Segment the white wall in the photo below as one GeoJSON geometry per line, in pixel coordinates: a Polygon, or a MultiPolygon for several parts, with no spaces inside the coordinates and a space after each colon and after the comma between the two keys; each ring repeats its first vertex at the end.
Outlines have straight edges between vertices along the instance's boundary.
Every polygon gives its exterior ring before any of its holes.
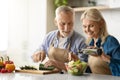
{"type": "Polygon", "coordinates": [[[8,0],[8,24],[9,36],[8,40],[9,38],[8,50],[7,54],[9,55],[12,60],[14,60],[14,61],[17,66],[19,62],[20,65],[21,63],[20,64],[21,60],[24,61],[25,61],[24,55],[25,57],[26,55],[25,53],[23,56],[24,50],[23,51],[24,42],[28,40],[28,28],[29,24],[28,17],[29,17],[28,12],[28,6],[29,8],[28,4],[28,0],[8,0]]]}
{"type": "Polygon", "coordinates": [[[29,45],[28,55],[31,56],[37,48],[38,48],[42,41],[44,36],[45,36],[46,32],[47,32],[46,27],[47,29],[46,25],[47,27],[46,22],[47,24],[46,18],[47,12],[47,8],[46,4],[47,4],[46,0],[29,0],[29,42],[28,47],[29,45]]]}
{"type": "MultiPolygon", "coordinates": [[[[8,0],[0,0],[0,57],[2,53],[4,50],[5,51],[8,47],[8,0]],[[1,51],[2,51],[2,52],[1,52],[1,51]]],[[[4,54],[5,53],[3,53],[3,54],[4,54]]]]}
{"type": "Polygon", "coordinates": [[[120,21],[119,23],[120,19],[119,17],[120,15],[120,9],[115,9],[117,10],[113,10],[103,11],[103,16],[104,16],[107,23],[108,28],[107,26],[107,28],[109,33],[117,38],[119,41],[120,43],[120,21]]]}
{"type": "Polygon", "coordinates": [[[9,42],[7,55],[9,55],[11,59],[15,61],[16,66],[19,66],[25,64],[30,64],[27,62],[30,62],[31,56],[33,53],[37,48],[41,42],[46,32],[46,4],[46,0],[8,0],[8,19],[9,35],[9,42]]]}
{"type": "Polygon", "coordinates": [[[55,10],[54,3],[53,1],[55,0],[47,0],[47,33],[51,31],[52,30],[58,29],[57,28],[54,23],[55,14],[55,10]]]}

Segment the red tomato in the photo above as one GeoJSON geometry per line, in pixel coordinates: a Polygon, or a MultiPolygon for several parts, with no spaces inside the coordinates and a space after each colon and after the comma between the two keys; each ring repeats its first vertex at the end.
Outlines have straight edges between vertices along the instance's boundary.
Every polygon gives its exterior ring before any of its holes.
{"type": "Polygon", "coordinates": [[[1,73],[6,73],[8,71],[6,69],[2,68],[1,71],[1,73]]]}

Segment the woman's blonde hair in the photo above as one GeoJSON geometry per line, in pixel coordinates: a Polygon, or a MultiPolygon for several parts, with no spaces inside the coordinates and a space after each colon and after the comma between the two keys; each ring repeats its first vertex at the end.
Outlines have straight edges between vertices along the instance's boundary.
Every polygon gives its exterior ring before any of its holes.
{"type": "MultiPolygon", "coordinates": [[[[103,44],[105,40],[108,35],[107,26],[106,28],[106,23],[102,15],[99,10],[98,10],[94,8],[91,8],[87,10],[81,15],[81,21],[84,19],[86,19],[98,22],[102,22],[102,26],[100,31],[99,36],[101,39],[103,44]]],[[[87,43],[89,43],[91,39],[92,38],[88,38],[87,41],[87,43]]]]}

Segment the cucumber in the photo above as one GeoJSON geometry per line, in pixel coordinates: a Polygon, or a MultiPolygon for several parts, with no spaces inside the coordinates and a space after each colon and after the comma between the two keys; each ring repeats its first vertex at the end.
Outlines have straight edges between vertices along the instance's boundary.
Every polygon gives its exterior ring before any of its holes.
{"type": "Polygon", "coordinates": [[[56,67],[52,66],[51,66],[46,67],[48,68],[44,67],[44,64],[39,64],[39,70],[52,70],[56,67]]]}
{"type": "Polygon", "coordinates": [[[38,69],[32,66],[28,66],[26,65],[19,68],[22,70],[36,70],[38,69]]]}

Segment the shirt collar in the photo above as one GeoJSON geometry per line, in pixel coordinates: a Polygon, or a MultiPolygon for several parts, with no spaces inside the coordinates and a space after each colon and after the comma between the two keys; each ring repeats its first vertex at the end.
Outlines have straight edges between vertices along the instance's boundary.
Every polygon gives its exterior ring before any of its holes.
{"type": "MultiPolygon", "coordinates": [[[[99,49],[101,46],[101,42],[102,42],[101,38],[98,38],[97,43],[96,41],[96,45],[99,49]]],[[[89,46],[94,46],[94,40],[93,38],[90,42],[89,46]]]]}
{"type": "MultiPolygon", "coordinates": [[[[71,44],[72,38],[74,34],[74,31],[72,31],[72,32],[66,39],[65,43],[64,44],[64,45],[66,49],[69,43],[71,44]]],[[[58,45],[59,41],[58,34],[59,30],[57,30],[55,34],[54,40],[54,44],[56,44],[56,47],[58,45]]]]}
{"type": "MultiPolygon", "coordinates": [[[[70,35],[66,38],[66,42],[67,40],[69,42],[74,33],[74,31],[72,31],[70,35]]],[[[58,39],[58,34],[59,30],[57,30],[55,35],[55,39],[57,39],[58,41],[59,37],[58,39]]]]}

